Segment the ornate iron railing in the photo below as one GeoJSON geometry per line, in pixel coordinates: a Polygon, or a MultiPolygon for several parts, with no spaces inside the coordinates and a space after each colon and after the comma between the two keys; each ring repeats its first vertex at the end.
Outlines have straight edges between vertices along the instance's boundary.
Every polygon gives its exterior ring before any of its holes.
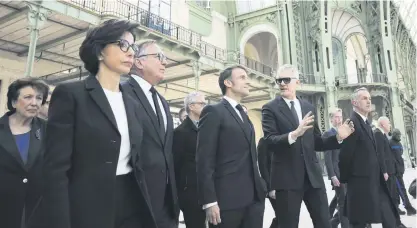
{"type": "Polygon", "coordinates": [[[238,59],[238,64],[240,64],[246,67],[259,72],[263,74],[268,76],[275,77],[275,69],[258,61],[243,55],[240,55],[238,59]]]}

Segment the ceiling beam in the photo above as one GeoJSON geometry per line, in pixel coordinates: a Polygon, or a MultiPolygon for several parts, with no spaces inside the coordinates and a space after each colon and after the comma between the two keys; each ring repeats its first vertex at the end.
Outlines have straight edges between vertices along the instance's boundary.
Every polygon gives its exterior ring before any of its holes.
{"type": "MultiPolygon", "coordinates": [[[[88,30],[89,29],[85,29],[83,30],[78,30],[74,32],[72,32],[61,37],[59,37],[55,39],[44,43],[36,46],[36,53],[38,53],[57,46],[79,38],[85,36],[85,35],[88,30]]],[[[23,56],[27,56],[29,48],[26,49],[26,50],[19,53],[18,52],[18,56],[22,57],[23,56]]]]}
{"type": "MultiPolygon", "coordinates": [[[[195,77],[194,73],[192,74],[190,74],[177,77],[168,79],[167,80],[163,80],[159,83],[162,84],[167,84],[173,82],[187,79],[195,77]]],[[[200,74],[200,76],[202,76],[215,73],[219,71],[218,69],[215,69],[211,70],[205,71],[200,74]]]]}
{"type": "Polygon", "coordinates": [[[6,15],[0,18],[0,25],[1,25],[5,23],[15,19],[23,15],[28,13],[30,9],[26,8],[22,10],[18,10],[9,14],[6,15]]]}

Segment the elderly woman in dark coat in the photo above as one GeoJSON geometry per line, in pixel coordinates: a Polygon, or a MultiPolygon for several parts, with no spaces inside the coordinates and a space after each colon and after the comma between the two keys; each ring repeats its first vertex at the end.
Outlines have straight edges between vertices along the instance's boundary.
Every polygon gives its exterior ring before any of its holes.
{"type": "Polygon", "coordinates": [[[40,188],[43,154],[42,147],[42,143],[45,133],[45,121],[37,117],[39,111],[41,107],[45,102],[48,94],[48,86],[40,80],[32,78],[17,79],[9,86],[7,96],[7,104],[9,111],[0,120],[0,181],[1,185],[0,190],[0,227],[9,228],[16,228],[25,227],[26,222],[31,219],[34,210],[40,202],[40,188]]]}

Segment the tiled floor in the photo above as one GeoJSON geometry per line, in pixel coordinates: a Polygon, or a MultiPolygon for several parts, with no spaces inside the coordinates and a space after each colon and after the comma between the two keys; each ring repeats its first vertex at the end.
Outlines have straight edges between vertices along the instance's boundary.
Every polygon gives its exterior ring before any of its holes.
{"type": "MultiPolygon", "coordinates": [[[[302,228],[313,228],[313,226],[308,212],[304,204],[303,204],[301,209],[299,227],[302,228]]],[[[264,228],[269,228],[271,221],[274,216],[274,213],[272,208],[268,201],[267,201],[264,218],[264,228]]],[[[417,216],[401,216],[402,222],[408,227],[417,228],[417,216]]],[[[404,177],[404,181],[407,189],[412,180],[416,177],[416,170],[410,169],[406,171],[404,177]]],[[[324,176],[326,185],[329,202],[333,197],[335,192],[331,190],[330,182],[324,176]]],[[[417,201],[410,196],[409,197],[412,203],[417,208],[417,201]]],[[[371,226],[374,228],[382,228],[382,225],[378,224],[375,224],[371,226]]],[[[181,224],[178,228],[185,228],[185,225],[181,224]]],[[[182,220],[182,216],[180,219],[182,220]]]]}

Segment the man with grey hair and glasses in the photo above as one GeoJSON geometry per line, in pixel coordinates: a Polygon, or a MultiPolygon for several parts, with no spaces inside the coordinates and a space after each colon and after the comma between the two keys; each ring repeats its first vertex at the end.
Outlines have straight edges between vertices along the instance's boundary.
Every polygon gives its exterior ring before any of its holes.
{"type": "MultiPolygon", "coordinates": [[[[343,214],[345,202],[346,189],[345,185],[339,182],[340,177],[339,164],[339,149],[334,149],[332,150],[328,150],[324,152],[325,163],[329,180],[331,180],[331,184],[335,192],[335,200],[338,210],[338,211],[333,218],[334,207],[330,209],[331,224],[333,228],[336,228],[340,222],[342,228],[349,228],[349,222],[347,218],[343,214]]],[[[331,124],[331,128],[327,131],[323,133],[323,137],[328,137],[337,134],[337,128],[341,125],[343,120],[342,111],[340,108],[335,108],[329,112],[329,116],[331,124]]]]}
{"type": "Polygon", "coordinates": [[[134,64],[131,70],[129,80],[123,85],[123,89],[138,101],[140,110],[136,110],[144,128],[142,144],[136,146],[140,147],[141,155],[141,161],[136,161],[142,163],[143,171],[145,177],[147,189],[151,200],[151,205],[159,228],[175,228],[178,224],[179,207],[177,200],[176,184],[174,170],[174,164],[172,156],[173,130],[173,119],[167,101],[157,91],[155,87],[160,81],[164,79],[165,68],[167,63],[166,58],[160,47],[152,40],[148,40],[137,45],[137,50],[135,54],[134,64]]]}
{"type": "Polygon", "coordinates": [[[354,131],[353,125],[349,125],[347,121],[339,126],[333,136],[323,138],[315,118],[316,108],[306,101],[299,99],[296,95],[296,90],[300,83],[298,69],[288,64],[280,67],[277,73],[276,82],[282,94],[264,105],[262,109],[262,125],[265,140],[273,153],[271,169],[271,189],[269,196],[276,199],[276,204],[279,227],[294,228],[298,227],[301,204],[304,200],[315,228],[330,228],[330,219],[326,191],[320,165],[315,152],[340,148],[340,143],[354,131]]]}
{"type": "Polygon", "coordinates": [[[173,150],[174,162],[177,185],[180,208],[183,212],[185,223],[187,227],[198,228],[205,228],[205,222],[206,218],[205,213],[198,201],[198,199],[196,165],[196,159],[195,159],[197,143],[197,130],[201,112],[207,103],[204,95],[199,92],[192,92],[185,97],[184,101],[184,105],[187,115],[184,120],[174,131],[173,150]]]}
{"type": "Polygon", "coordinates": [[[355,132],[345,139],[340,150],[339,160],[340,178],[340,182],[347,184],[346,213],[350,223],[353,228],[364,228],[366,224],[381,223],[384,228],[396,228],[399,215],[397,209],[389,193],[386,181],[388,180],[384,158],[384,153],[378,150],[378,142],[373,134],[368,116],[371,111],[371,96],[369,92],[366,88],[362,87],[355,90],[351,97],[351,102],[353,107],[353,111],[350,118],[355,127],[355,132]]]}

